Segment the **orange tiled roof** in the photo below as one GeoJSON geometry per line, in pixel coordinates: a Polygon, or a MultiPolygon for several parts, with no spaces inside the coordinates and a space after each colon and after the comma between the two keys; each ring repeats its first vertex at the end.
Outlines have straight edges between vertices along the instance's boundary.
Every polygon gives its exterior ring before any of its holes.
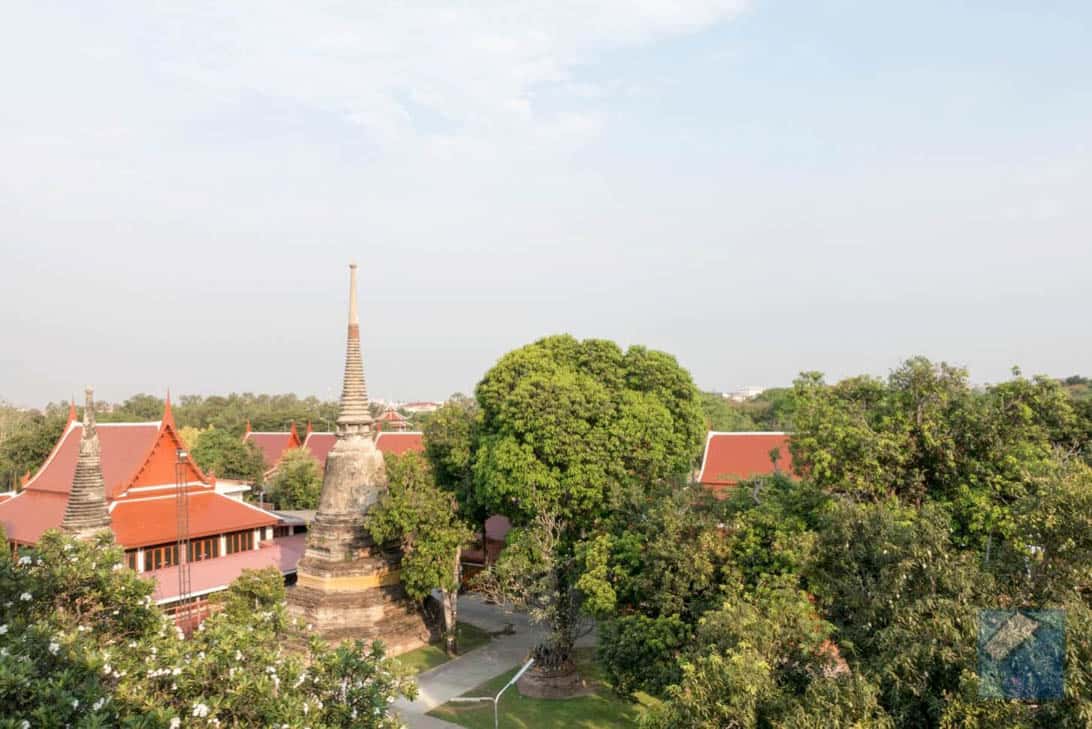
{"type": "MultiPolygon", "coordinates": [[[[112,526],[117,542],[129,548],[172,541],[177,536],[177,501],[173,492],[168,495],[118,500],[111,512],[112,526]]],[[[191,538],[274,525],[278,520],[274,515],[257,508],[224,496],[208,487],[191,492],[188,498],[189,530],[191,538]]]]}
{"type": "Polygon", "coordinates": [[[385,454],[391,454],[400,455],[410,451],[423,452],[423,433],[408,431],[404,432],[382,432],[377,435],[376,447],[385,454]]]}
{"type": "Polygon", "coordinates": [[[273,468],[278,464],[285,451],[300,445],[298,438],[293,432],[260,432],[250,431],[244,437],[244,442],[253,442],[262,453],[266,468],[273,468]]]}
{"type": "MultiPolygon", "coordinates": [[[[399,455],[411,451],[422,452],[424,448],[423,443],[423,432],[390,432],[384,431],[377,435],[376,446],[382,453],[399,455]]],[[[326,457],[336,441],[336,434],[328,432],[311,432],[303,444],[319,462],[321,468],[325,468],[326,457]]]]}
{"type": "Polygon", "coordinates": [[[738,433],[710,432],[707,439],[699,480],[703,484],[709,486],[730,486],[748,478],[775,473],[769,452],[775,448],[779,449],[778,471],[791,474],[792,462],[789,447],[789,434],[781,432],[742,432],[738,433]]]}
{"type": "Polygon", "coordinates": [[[9,540],[25,544],[35,544],[47,529],[59,527],[63,519],[68,499],[68,494],[37,490],[33,491],[25,490],[0,504],[0,522],[9,540]]]}
{"type": "MultiPolygon", "coordinates": [[[[130,482],[144,463],[161,429],[161,422],[144,423],[101,423],[96,425],[100,440],[102,471],[108,494],[116,494],[130,482]]],[[[69,493],[77,462],[83,425],[77,421],[69,423],[59,441],[41,469],[27,483],[25,489],[65,494],[69,493]]]]}

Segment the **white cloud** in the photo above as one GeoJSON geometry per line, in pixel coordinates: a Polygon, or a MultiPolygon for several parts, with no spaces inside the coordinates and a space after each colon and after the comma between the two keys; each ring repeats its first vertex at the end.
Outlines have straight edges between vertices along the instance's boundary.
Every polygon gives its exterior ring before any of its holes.
{"type": "MultiPolygon", "coordinates": [[[[183,12],[159,12],[144,18],[143,29],[126,42],[153,45],[154,70],[227,98],[249,93],[284,100],[350,120],[384,146],[416,138],[411,111],[398,100],[410,96],[416,104],[452,121],[453,134],[476,136],[529,133],[537,136],[544,125],[585,134],[587,125],[573,125],[573,117],[536,108],[535,93],[541,86],[569,81],[575,69],[611,49],[646,43],[706,27],[739,13],[742,0],[702,0],[687,2],[498,2],[462,8],[371,4],[206,3],[183,12]]],[[[586,105],[585,87],[573,85],[572,99],[586,105]]],[[[97,44],[93,52],[100,58],[111,57],[109,44],[97,44]]]]}

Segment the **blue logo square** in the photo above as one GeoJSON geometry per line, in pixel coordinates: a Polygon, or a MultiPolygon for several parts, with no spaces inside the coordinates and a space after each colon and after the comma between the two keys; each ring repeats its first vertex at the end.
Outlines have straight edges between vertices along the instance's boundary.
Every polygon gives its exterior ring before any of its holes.
{"type": "Polygon", "coordinates": [[[1038,702],[1063,699],[1065,652],[1065,616],[1062,610],[983,610],[979,612],[978,653],[979,696],[985,698],[1026,700],[1038,702]]]}

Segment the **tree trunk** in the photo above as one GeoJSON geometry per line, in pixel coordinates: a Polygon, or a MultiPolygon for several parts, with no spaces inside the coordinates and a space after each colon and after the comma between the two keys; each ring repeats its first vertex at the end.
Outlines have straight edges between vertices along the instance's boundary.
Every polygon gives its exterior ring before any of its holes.
{"type": "Polygon", "coordinates": [[[441,590],[445,651],[450,658],[458,655],[457,634],[457,606],[458,596],[461,580],[461,550],[456,550],[454,564],[454,590],[441,590]]]}

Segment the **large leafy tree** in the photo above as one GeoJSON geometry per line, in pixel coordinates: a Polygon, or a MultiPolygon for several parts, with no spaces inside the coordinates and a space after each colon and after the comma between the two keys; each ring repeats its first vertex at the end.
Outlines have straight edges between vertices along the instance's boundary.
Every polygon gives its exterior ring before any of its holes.
{"type": "Polygon", "coordinates": [[[23,415],[17,420],[13,418],[0,443],[0,490],[8,490],[16,487],[22,477],[28,472],[33,473],[43,464],[62,433],[66,421],[62,411],[55,410],[46,414],[35,412],[23,415]]]}
{"type": "Polygon", "coordinates": [[[270,482],[270,498],[280,509],[317,509],[322,483],[322,475],[318,463],[308,450],[301,448],[295,448],[284,453],[270,482]]]}
{"type": "Polygon", "coordinates": [[[386,461],[388,487],[377,503],[368,510],[365,523],[372,537],[381,544],[397,540],[402,551],[401,580],[409,596],[419,600],[425,598],[435,589],[440,589],[445,649],[449,655],[456,655],[457,596],[461,581],[461,548],[473,538],[473,530],[461,518],[457,503],[452,494],[439,488],[427,461],[418,453],[408,453],[401,456],[387,456],[386,461]]]}
{"type": "Polygon", "coordinates": [[[75,540],[47,531],[38,547],[15,559],[0,556],[0,726],[116,726],[139,727],[220,726],[367,727],[393,729],[401,724],[389,709],[396,695],[415,692],[397,664],[384,656],[381,645],[344,644],[334,649],[316,640],[304,656],[285,649],[289,629],[282,576],[274,570],[245,574],[225,595],[222,607],[189,639],[183,639],[168,616],[151,602],[152,583],[121,567],[122,553],[107,533],[92,544],[75,540]]]}
{"type": "Polygon", "coordinates": [[[253,443],[245,442],[230,432],[213,427],[202,432],[189,453],[203,470],[214,472],[218,477],[246,480],[261,485],[265,468],[262,453],[253,443]]]}
{"type": "Polygon", "coordinates": [[[884,380],[858,376],[830,386],[816,373],[804,374],[796,383],[795,429],[791,444],[795,468],[827,491],[868,499],[894,497],[917,506],[931,499],[951,505],[961,540],[984,549],[992,541],[1006,538],[1013,530],[1011,505],[1032,490],[1035,478],[1048,466],[1056,449],[1079,450],[1086,445],[1070,399],[1057,381],[1042,377],[1029,380],[1020,376],[980,391],[971,387],[966,370],[914,357],[884,380]]]}
{"type": "Polygon", "coordinates": [[[601,530],[609,514],[631,492],[684,480],[695,464],[704,431],[698,393],[688,372],[669,355],[635,346],[624,352],[615,343],[603,340],[578,340],[570,336],[553,336],[506,354],[485,376],[475,391],[482,412],[477,448],[473,461],[474,503],[510,518],[515,528],[504,553],[485,580],[499,596],[527,606],[549,627],[549,636],[534,652],[541,666],[561,672],[571,664],[571,651],[579,630],[581,605],[579,545],[601,530]]]}

